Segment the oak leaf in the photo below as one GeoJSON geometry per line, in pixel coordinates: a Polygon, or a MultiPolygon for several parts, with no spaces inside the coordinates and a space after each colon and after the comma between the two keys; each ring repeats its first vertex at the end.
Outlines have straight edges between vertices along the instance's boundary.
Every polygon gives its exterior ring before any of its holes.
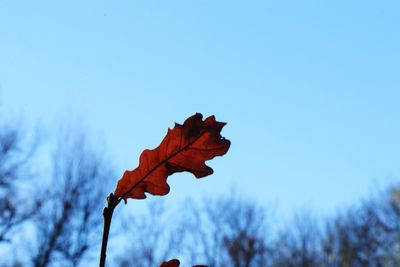
{"type": "Polygon", "coordinates": [[[138,167],[131,171],[127,170],[118,182],[115,192],[115,195],[120,197],[126,201],[128,198],[141,199],[146,198],[145,192],[155,195],[166,195],[170,189],[167,180],[168,176],[178,172],[188,171],[195,175],[196,178],[201,178],[213,173],[213,169],[206,165],[205,161],[209,160],[215,157],[224,155],[228,150],[230,146],[230,141],[222,137],[220,133],[226,123],[216,121],[215,116],[211,116],[202,121],[203,115],[197,112],[196,114],[186,119],[183,125],[175,123],[174,129],[168,129],[167,134],[158,147],[152,150],[144,150],[141,154],[138,167]]]}
{"type": "Polygon", "coordinates": [[[158,267],[179,267],[180,265],[180,261],[177,259],[171,259],[173,260],[165,261],[158,267]]]}
{"type": "MultiPolygon", "coordinates": [[[[165,261],[158,267],[179,267],[180,265],[180,261],[177,259],[171,259],[173,260],[165,261]]],[[[194,265],[196,266],[192,266],[195,267],[209,267],[205,265],[194,265]]]]}

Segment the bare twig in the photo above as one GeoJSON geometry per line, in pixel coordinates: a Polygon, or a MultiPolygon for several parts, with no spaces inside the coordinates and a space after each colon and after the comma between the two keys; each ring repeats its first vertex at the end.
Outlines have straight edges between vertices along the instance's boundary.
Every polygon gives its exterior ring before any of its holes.
{"type": "Polygon", "coordinates": [[[116,206],[120,203],[121,199],[113,194],[111,192],[107,198],[107,204],[104,208],[103,210],[104,224],[104,228],[103,233],[101,250],[100,259],[100,267],[104,267],[105,266],[107,245],[109,233],[111,223],[113,212],[116,206]]]}

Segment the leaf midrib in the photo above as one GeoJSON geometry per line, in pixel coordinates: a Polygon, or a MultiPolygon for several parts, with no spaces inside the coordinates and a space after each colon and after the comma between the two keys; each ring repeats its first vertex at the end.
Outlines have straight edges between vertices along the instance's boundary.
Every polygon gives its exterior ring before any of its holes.
{"type": "MultiPolygon", "coordinates": [[[[179,149],[175,152],[158,163],[151,169],[138,181],[132,186],[131,186],[129,190],[125,192],[121,197],[120,195],[118,202],[119,202],[123,199],[134,189],[141,183],[152,173],[158,168],[162,165],[169,161],[172,158],[178,154],[182,151],[185,150],[199,139],[200,139],[200,137],[204,135],[207,131],[202,131],[204,132],[200,132],[199,136],[194,139],[194,140],[183,147],[179,149]]],[[[139,168],[140,166],[140,161],[139,163],[139,168]]]]}

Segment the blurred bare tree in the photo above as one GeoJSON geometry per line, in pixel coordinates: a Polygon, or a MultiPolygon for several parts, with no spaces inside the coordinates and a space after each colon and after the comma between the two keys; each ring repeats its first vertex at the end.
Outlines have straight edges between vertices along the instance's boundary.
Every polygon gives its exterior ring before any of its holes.
{"type": "Polygon", "coordinates": [[[246,201],[234,196],[215,199],[205,199],[201,205],[196,208],[191,209],[192,219],[188,220],[189,224],[186,233],[191,234],[196,242],[192,244],[194,252],[196,247],[200,247],[204,256],[195,261],[202,262],[210,266],[231,266],[236,267],[267,266],[268,261],[267,226],[267,211],[251,201],[246,201]]]}
{"type": "Polygon", "coordinates": [[[321,247],[320,245],[322,236],[317,221],[309,213],[304,211],[295,215],[293,221],[281,229],[273,244],[271,256],[272,261],[270,266],[277,267],[320,267],[322,263],[321,247]]]}
{"type": "Polygon", "coordinates": [[[380,239],[383,237],[383,232],[379,233],[382,229],[377,223],[376,210],[369,205],[365,205],[359,209],[351,210],[347,213],[336,218],[328,225],[324,245],[324,250],[327,256],[327,262],[332,266],[356,266],[384,266],[383,255],[383,247],[380,239]]]}
{"type": "Polygon", "coordinates": [[[72,132],[61,135],[52,160],[52,173],[50,185],[46,191],[42,208],[38,211],[34,223],[36,234],[36,249],[32,256],[32,262],[34,267],[57,266],[79,266],[87,258],[90,251],[100,243],[102,227],[102,210],[106,193],[105,189],[112,174],[109,163],[104,161],[98,150],[92,149],[84,136],[72,132]]]}
{"type": "Polygon", "coordinates": [[[327,223],[326,231],[323,244],[326,262],[326,266],[340,267],[355,266],[355,267],[362,266],[399,266],[400,260],[400,207],[399,186],[393,186],[378,196],[365,201],[360,205],[352,208],[327,223]]]}
{"type": "Polygon", "coordinates": [[[21,188],[21,184],[32,176],[29,170],[29,162],[36,148],[36,143],[32,141],[27,141],[22,128],[17,125],[1,125],[0,128],[0,243],[10,242],[15,230],[23,223],[33,215],[39,205],[36,201],[34,197],[30,196],[28,201],[25,200],[26,196],[21,188]],[[20,203],[26,203],[23,205],[20,203]]]}
{"type": "Polygon", "coordinates": [[[250,202],[241,201],[233,198],[207,199],[199,204],[189,200],[184,202],[182,206],[178,207],[178,211],[174,214],[165,209],[165,205],[156,204],[150,205],[148,212],[139,218],[131,220],[127,231],[131,240],[128,245],[129,249],[122,254],[118,263],[122,267],[135,266],[146,267],[155,266],[166,259],[173,258],[184,259],[192,264],[202,263],[211,266],[227,266],[240,267],[267,266],[267,246],[265,237],[266,231],[265,210],[250,202]]]}
{"type": "Polygon", "coordinates": [[[161,198],[154,202],[155,199],[149,203],[147,210],[139,216],[131,216],[123,223],[124,235],[128,238],[126,251],[118,257],[117,265],[123,267],[138,266],[136,267],[158,266],[162,262],[168,259],[177,257],[173,254],[179,251],[180,244],[182,235],[176,229],[176,218],[172,217],[173,215],[167,208],[165,203],[161,198]]]}

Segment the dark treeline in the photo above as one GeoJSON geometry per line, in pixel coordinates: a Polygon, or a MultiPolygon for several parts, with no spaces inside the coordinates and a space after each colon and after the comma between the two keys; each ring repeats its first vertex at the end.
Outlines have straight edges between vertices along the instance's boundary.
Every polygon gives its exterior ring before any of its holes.
{"type": "MultiPolygon", "coordinates": [[[[166,259],[181,258],[184,266],[194,263],[218,267],[251,267],[255,266],[298,267],[317,267],[400,266],[400,187],[392,186],[387,189],[323,221],[318,221],[308,214],[297,214],[292,222],[280,226],[272,212],[251,201],[234,196],[206,199],[199,201],[188,200],[171,209],[159,198],[150,201],[147,211],[128,218],[125,222],[115,221],[110,244],[108,266],[133,267],[154,267],[166,259]]],[[[44,266],[96,266],[102,230],[102,218],[101,211],[106,194],[110,191],[110,179],[117,178],[102,152],[93,148],[85,136],[74,131],[61,132],[52,147],[47,161],[43,159],[43,152],[38,153],[42,144],[33,140],[19,127],[4,123],[0,129],[0,266],[44,266]],[[46,168],[42,169],[41,162],[46,162],[46,168]]]]}
{"type": "Polygon", "coordinates": [[[125,267],[132,266],[154,266],[164,258],[180,257],[190,263],[203,263],[213,266],[253,267],[257,266],[274,267],[360,267],[369,266],[374,267],[385,266],[389,267],[400,266],[400,192],[397,186],[392,187],[322,222],[307,213],[297,214],[291,222],[283,226],[275,226],[273,213],[250,201],[241,200],[236,197],[229,197],[217,199],[206,199],[200,203],[186,202],[179,208],[180,212],[171,215],[161,204],[153,204],[145,217],[130,220],[129,233],[131,240],[140,241],[126,250],[117,261],[117,266],[125,267]]]}

